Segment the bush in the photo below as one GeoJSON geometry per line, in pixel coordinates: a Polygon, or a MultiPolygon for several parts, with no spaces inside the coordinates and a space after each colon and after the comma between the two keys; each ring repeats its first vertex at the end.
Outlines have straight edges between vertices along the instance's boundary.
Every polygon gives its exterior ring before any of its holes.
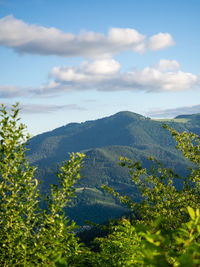
{"type": "MultiPolygon", "coordinates": [[[[169,129],[172,135],[177,140],[177,148],[183,153],[184,157],[190,160],[193,165],[189,167],[190,172],[187,177],[181,177],[169,169],[164,168],[162,164],[152,158],[149,159],[155,163],[152,167],[150,173],[142,167],[140,162],[134,162],[126,158],[121,158],[120,165],[129,169],[132,180],[138,187],[142,194],[143,199],[141,203],[136,203],[126,196],[121,196],[111,188],[107,186],[103,186],[103,188],[119,199],[123,203],[127,204],[132,210],[135,216],[135,220],[131,222],[123,219],[119,224],[113,228],[113,232],[105,241],[101,239],[96,241],[100,243],[102,250],[101,260],[108,259],[110,266],[200,266],[200,216],[199,212],[200,208],[200,137],[195,134],[186,132],[180,133],[172,129],[169,129]],[[174,184],[176,179],[180,179],[182,184],[182,189],[177,189],[174,184]],[[117,260],[114,265],[115,258],[117,260]]],[[[168,128],[165,124],[163,128],[168,128]]]]}
{"type": "Polygon", "coordinates": [[[181,177],[170,169],[164,168],[161,163],[155,160],[151,157],[149,158],[154,164],[152,165],[150,173],[148,173],[147,169],[142,167],[141,162],[134,162],[127,158],[121,157],[120,160],[120,165],[129,169],[132,180],[138,187],[142,195],[142,202],[136,203],[126,196],[121,196],[111,188],[107,186],[103,186],[103,188],[115,196],[118,197],[121,202],[127,204],[133,211],[136,216],[146,222],[151,223],[157,216],[161,216],[163,218],[162,223],[164,228],[169,229],[173,229],[180,225],[180,223],[188,221],[188,216],[187,207],[189,206],[193,208],[200,208],[200,137],[195,134],[184,132],[180,134],[176,131],[172,129],[169,129],[172,135],[177,140],[177,147],[183,154],[185,158],[189,159],[191,163],[189,168],[190,172],[187,177],[181,177]],[[181,181],[182,187],[178,189],[174,186],[177,179],[181,181]],[[192,163],[193,167],[191,167],[192,163]]]}
{"type": "Polygon", "coordinates": [[[10,116],[5,108],[2,104],[0,112],[1,116],[0,127],[0,228],[1,232],[0,237],[0,266],[22,266],[49,265],[51,256],[59,252],[66,260],[73,258],[72,255],[76,254],[79,249],[79,245],[77,240],[74,235],[75,223],[69,221],[64,214],[63,209],[74,195],[73,184],[80,178],[79,171],[82,165],[83,154],[79,153],[75,154],[71,154],[71,159],[61,167],[58,175],[59,181],[59,186],[52,185],[50,196],[46,197],[47,206],[47,210],[41,210],[38,204],[41,199],[37,187],[38,181],[34,176],[35,168],[29,165],[25,157],[26,149],[29,136],[24,134],[25,126],[21,124],[18,115],[19,110],[18,105],[13,105],[10,116]]]}

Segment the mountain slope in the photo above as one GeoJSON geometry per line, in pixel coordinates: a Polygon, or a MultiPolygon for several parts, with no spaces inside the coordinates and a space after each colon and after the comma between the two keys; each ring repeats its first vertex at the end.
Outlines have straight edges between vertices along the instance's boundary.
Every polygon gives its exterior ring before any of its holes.
{"type": "MultiPolygon", "coordinates": [[[[85,218],[97,222],[101,222],[115,216],[117,216],[126,211],[119,203],[110,196],[104,193],[101,189],[101,184],[107,184],[111,186],[122,194],[128,194],[138,202],[140,198],[137,189],[132,183],[127,170],[118,165],[119,156],[125,156],[134,160],[138,160],[142,161],[144,167],[150,168],[150,164],[146,158],[151,155],[176,171],[183,174],[186,172],[186,163],[181,156],[175,149],[175,143],[168,131],[162,128],[163,121],[152,120],[138,114],[129,112],[120,112],[112,116],[93,121],[88,121],[84,123],[72,123],[54,130],[37,136],[30,140],[28,158],[32,164],[38,166],[38,175],[43,182],[41,188],[44,193],[47,189],[49,184],[56,183],[56,178],[55,174],[62,161],[66,160],[69,152],[74,152],[81,151],[85,153],[86,157],[83,169],[81,173],[83,177],[77,187],[77,192],[78,198],[72,202],[72,208],[68,209],[68,214],[79,223],[83,225],[85,218]]],[[[192,115],[189,117],[178,117],[172,120],[167,121],[168,125],[180,131],[186,130],[188,131],[192,130],[198,133],[200,128],[198,116],[192,115]]]]}

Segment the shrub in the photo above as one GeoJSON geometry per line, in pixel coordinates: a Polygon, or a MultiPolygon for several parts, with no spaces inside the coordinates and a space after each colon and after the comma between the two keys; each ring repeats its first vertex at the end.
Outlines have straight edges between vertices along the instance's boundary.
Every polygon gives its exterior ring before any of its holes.
{"type": "Polygon", "coordinates": [[[115,196],[118,197],[121,202],[127,204],[133,211],[133,213],[146,222],[152,222],[157,216],[161,216],[163,218],[162,223],[166,229],[175,228],[188,219],[187,207],[189,206],[193,208],[200,208],[200,137],[195,134],[185,132],[179,133],[173,129],[169,129],[172,135],[177,140],[177,148],[183,153],[184,157],[190,160],[194,167],[189,167],[190,172],[187,177],[182,177],[180,176],[170,169],[164,168],[162,164],[151,157],[149,159],[154,163],[149,174],[146,168],[142,168],[142,164],[139,162],[134,162],[128,158],[122,157],[120,159],[120,165],[129,169],[132,180],[138,187],[142,195],[143,200],[139,203],[136,203],[126,196],[121,196],[111,188],[107,186],[103,186],[103,188],[115,196]],[[178,189],[175,186],[175,182],[178,178],[181,181],[182,187],[178,189]]]}
{"type": "Polygon", "coordinates": [[[82,160],[84,155],[80,153],[72,154],[70,160],[62,165],[58,174],[59,182],[59,186],[52,185],[51,191],[51,195],[46,198],[48,208],[45,210],[41,210],[38,204],[41,199],[37,187],[38,181],[34,176],[35,168],[30,165],[25,156],[29,135],[24,134],[25,126],[21,123],[18,117],[19,108],[17,104],[12,107],[10,116],[4,105],[1,106],[0,115],[1,115],[0,128],[0,228],[1,232],[0,237],[0,266],[23,266],[40,265],[42,266],[50,264],[50,257],[58,252],[67,259],[71,259],[73,255],[77,253],[79,246],[77,239],[74,235],[75,223],[69,221],[65,215],[63,209],[74,195],[74,190],[73,185],[80,177],[79,171],[82,165],[82,160]]]}

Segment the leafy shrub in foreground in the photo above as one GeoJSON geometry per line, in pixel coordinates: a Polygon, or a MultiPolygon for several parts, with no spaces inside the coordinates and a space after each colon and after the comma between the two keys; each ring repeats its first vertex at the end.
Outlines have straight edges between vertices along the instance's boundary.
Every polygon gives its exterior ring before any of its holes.
{"type": "Polygon", "coordinates": [[[187,267],[200,265],[200,216],[199,209],[195,210],[189,207],[188,208],[188,212],[190,216],[189,221],[174,229],[169,230],[168,232],[164,231],[161,225],[162,217],[157,219],[150,226],[142,222],[136,222],[133,225],[129,220],[123,219],[119,224],[112,227],[112,233],[106,238],[101,238],[96,240],[100,245],[101,249],[100,253],[96,255],[96,263],[94,266],[159,266],[165,267],[166,266],[183,266],[187,267]]]}
{"type": "Polygon", "coordinates": [[[78,252],[79,245],[74,235],[75,224],[69,222],[64,213],[63,209],[74,195],[73,185],[80,177],[79,173],[84,155],[80,153],[75,154],[71,154],[71,159],[60,168],[60,173],[58,173],[59,182],[59,186],[53,185],[51,189],[51,195],[46,198],[48,208],[44,211],[39,208],[38,203],[41,199],[37,188],[38,180],[34,178],[34,174],[35,168],[31,167],[25,157],[26,148],[29,137],[24,134],[25,126],[19,122],[18,113],[19,112],[18,105],[13,105],[11,115],[9,115],[3,104],[0,111],[1,118],[0,125],[0,266],[42,266],[50,264],[50,256],[58,252],[67,259],[78,252]]]}
{"type": "Polygon", "coordinates": [[[143,200],[139,205],[126,196],[122,196],[109,187],[103,186],[104,189],[108,191],[116,197],[123,203],[127,204],[137,215],[141,219],[132,221],[125,219],[120,220],[110,225],[110,233],[107,237],[101,238],[97,238],[95,241],[96,246],[100,248],[98,252],[94,252],[90,251],[82,254],[76,262],[76,266],[155,266],[159,267],[170,266],[182,266],[193,267],[200,266],[200,214],[199,210],[200,204],[199,184],[200,174],[200,138],[196,135],[192,133],[188,134],[184,132],[180,134],[172,129],[169,129],[177,142],[177,148],[182,151],[183,155],[193,162],[194,168],[190,167],[190,172],[188,177],[180,177],[172,171],[163,167],[159,162],[155,161],[151,158],[156,164],[151,170],[150,174],[143,168],[139,162],[133,162],[126,158],[121,158],[121,165],[129,167],[132,179],[141,191],[143,196],[143,200]],[[182,183],[182,188],[178,190],[174,185],[174,179],[181,179],[182,183]]]}
{"type": "Polygon", "coordinates": [[[162,223],[164,228],[175,228],[188,219],[187,207],[189,206],[193,208],[200,208],[200,137],[195,134],[186,132],[180,133],[172,129],[169,129],[171,133],[175,138],[177,142],[177,147],[183,154],[185,158],[189,159],[192,163],[194,167],[189,167],[190,172],[187,177],[181,177],[170,169],[163,168],[162,164],[150,157],[149,160],[153,161],[154,163],[149,174],[146,168],[142,168],[141,162],[134,162],[127,158],[121,157],[120,161],[120,165],[129,169],[132,180],[137,186],[141,192],[143,199],[141,203],[136,203],[126,196],[121,196],[111,188],[107,186],[103,186],[103,188],[115,196],[118,197],[121,202],[126,204],[143,220],[150,223],[153,220],[159,215],[163,218],[162,223]],[[176,178],[180,180],[182,184],[182,188],[177,189],[175,186],[175,182],[176,178]]]}
{"type": "Polygon", "coordinates": [[[111,235],[106,240],[100,239],[96,241],[100,243],[102,255],[99,257],[109,266],[200,266],[200,217],[199,213],[200,205],[200,137],[192,133],[179,133],[173,129],[169,129],[172,135],[177,140],[177,148],[183,153],[184,157],[188,159],[193,163],[193,167],[189,167],[190,172],[187,177],[181,177],[169,169],[164,168],[159,162],[149,158],[155,163],[152,167],[150,173],[142,167],[140,162],[134,162],[126,158],[121,158],[120,165],[128,167],[133,181],[138,187],[141,192],[144,200],[139,204],[134,202],[127,196],[122,196],[111,188],[107,186],[103,186],[103,188],[119,199],[123,203],[127,204],[137,216],[135,218],[140,218],[140,222],[136,220],[132,222],[124,220],[114,227],[111,235]],[[180,179],[182,183],[182,188],[178,189],[174,186],[175,179],[180,179]],[[106,257],[109,262],[106,263],[106,257]]]}

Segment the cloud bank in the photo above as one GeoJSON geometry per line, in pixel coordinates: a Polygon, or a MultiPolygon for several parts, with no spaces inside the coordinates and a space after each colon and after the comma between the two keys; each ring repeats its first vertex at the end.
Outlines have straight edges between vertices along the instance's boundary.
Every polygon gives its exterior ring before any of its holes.
{"type": "Polygon", "coordinates": [[[55,89],[58,90],[62,88],[67,91],[76,90],[88,90],[109,91],[122,91],[126,90],[133,91],[159,92],[184,91],[194,88],[198,81],[197,76],[191,73],[188,73],[181,71],[180,64],[174,60],[162,60],[155,66],[150,66],[140,70],[135,69],[127,72],[120,72],[120,63],[113,59],[105,59],[103,60],[96,60],[92,62],[87,61],[83,63],[77,68],[68,66],[64,67],[54,67],[51,71],[49,75],[52,80],[51,83],[55,83],[55,87],[48,84],[48,88],[43,87],[43,90],[51,91],[55,89]]]}
{"type": "Polygon", "coordinates": [[[122,91],[131,91],[160,92],[185,91],[190,90],[195,88],[198,82],[197,76],[191,73],[183,72],[178,62],[174,60],[166,60],[164,59],[160,60],[158,64],[154,66],[149,66],[141,70],[136,69],[126,72],[120,72],[120,63],[113,59],[100,59],[102,60],[85,61],[77,67],[68,66],[62,67],[54,67],[49,74],[49,81],[48,83],[37,88],[22,88],[14,86],[0,86],[0,97],[5,98],[19,97],[21,96],[26,97],[47,96],[54,96],[63,93],[75,91],[95,90],[107,92],[122,91]]]}
{"type": "Polygon", "coordinates": [[[172,37],[169,33],[159,33],[151,37],[147,40],[146,36],[131,28],[111,28],[106,37],[103,33],[89,32],[82,32],[76,35],[75,34],[63,32],[53,27],[49,28],[32,24],[28,24],[21,20],[17,19],[10,15],[0,19],[0,45],[13,49],[19,53],[24,53],[44,55],[54,55],[66,57],[95,57],[102,56],[106,57],[125,51],[131,51],[139,53],[142,53],[149,49],[154,51],[163,49],[175,45],[175,43],[172,37]]]}

